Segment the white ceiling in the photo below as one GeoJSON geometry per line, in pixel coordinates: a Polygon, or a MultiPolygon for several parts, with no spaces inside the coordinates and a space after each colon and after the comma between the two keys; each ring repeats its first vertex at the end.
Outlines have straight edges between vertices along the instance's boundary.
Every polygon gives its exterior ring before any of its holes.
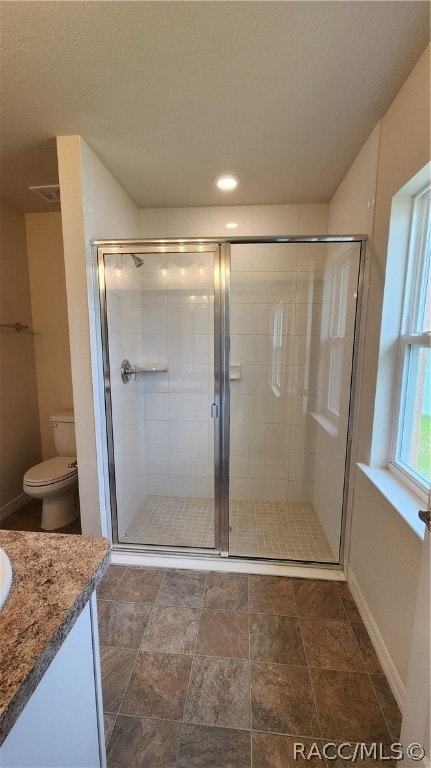
{"type": "Polygon", "coordinates": [[[1,152],[3,197],[24,211],[54,210],[27,190],[27,186],[57,182],[55,135],[80,133],[139,207],[149,207],[306,202],[328,201],[359,150],[409,74],[429,40],[429,2],[380,0],[376,1],[228,2],[213,0],[205,2],[112,2],[100,0],[62,2],[2,1],[2,115],[1,152]],[[217,191],[211,182],[216,173],[233,171],[243,179],[239,189],[227,195],[217,191]]]}

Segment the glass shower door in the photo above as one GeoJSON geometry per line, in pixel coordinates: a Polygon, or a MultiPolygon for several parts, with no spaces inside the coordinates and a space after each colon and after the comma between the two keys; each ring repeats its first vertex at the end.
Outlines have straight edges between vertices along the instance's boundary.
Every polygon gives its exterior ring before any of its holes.
{"type": "Polygon", "coordinates": [[[214,504],[214,421],[210,410],[214,400],[214,279],[219,250],[214,246],[166,246],[153,249],[141,246],[131,252],[121,249],[104,249],[105,347],[105,379],[109,381],[107,400],[112,505],[114,522],[119,543],[176,548],[213,549],[217,546],[214,504]]]}
{"type": "Polygon", "coordinates": [[[355,317],[361,243],[249,243],[231,246],[230,315],[230,418],[229,555],[310,562],[335,563],[339,561],[342,524],[355,317]]]}

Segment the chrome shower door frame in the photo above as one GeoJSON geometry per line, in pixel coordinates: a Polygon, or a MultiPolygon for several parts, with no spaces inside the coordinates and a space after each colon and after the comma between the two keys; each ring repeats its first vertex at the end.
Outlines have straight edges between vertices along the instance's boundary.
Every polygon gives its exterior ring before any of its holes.
{"type": "Polygon", "coordinates": [[[226,258],[226,246],[215,239],[197,240],[172,240],[158,241],[139,240],[103,241],[91,241],[97,259],[100,306],[102,351],[107,442],[108,472],[112,528],[112,540],[114,545],[129,550],[137,547],[156,552],[161,551],[177,554],[216,556],[226,553],[220,518],[221,511],[228,500],[228,489],[222,481],[223,463],[222,454],[226,438],[225,430],[222,429],[222,414],[224,406],[223,388],[226,377],[222,342],[220,338],[224,315],[222,293],[225,280],[222,274],[226,258]],[[216,412],[214,422],[214,548],[208,548],[144,544],[131,544],[120,541],[116,489],[116,477],[114,445],[108,327],[104,255],[117,255],[130,254],[132,250],[134,254],[157,253],[212,253],[214,260],[214,398],[213,402],[216,412]]]}
{"type": "Polygon", "coordinates": [[[358,243],[360,249],[350,391],[350,399],[347,432],[344,483],[340,532],[339,561],[335,562],[277,560],[260,557],[250,558],[255,562],[289,564],[308,567],[324,567],[329,569],[338,569],[343,566],[346,530],[353,435],[354,411],[358,385],[357,378],[360,320],[365,288],[365,264],[367,236],[362,234],[345,235],[261,236],[226,238],[171,238],[153,239],[95,240],[91,243],[97,258],[101,311],[101,325],[106,417],[108,444],[108,464],[113,543],[116,548],[126,552],[150,552],[185,556],[229,558],[238,561],[249,561],[250,557],[229,555],[229,497],[230,367],[230,249],[233,244],[274,243],[358,243]],[[130,253],[132,249],[134,253],[213,251],[214,255],[214,403],[217,415],[214,420],[214,497],[215,548],[207,549],[180,546],[124,544],[119,542],[115,487],[115,468],[113,444],[112,411],[104,271],[103,254],[130,253]]]}

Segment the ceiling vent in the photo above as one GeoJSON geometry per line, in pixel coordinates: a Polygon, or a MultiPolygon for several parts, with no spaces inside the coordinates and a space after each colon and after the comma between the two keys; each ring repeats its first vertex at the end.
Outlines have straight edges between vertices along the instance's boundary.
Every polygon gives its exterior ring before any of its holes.
{"type": "Polygon", "coordinates": [[[29,190],[41,197],[48,203],[60,203],[60,188],[58,184],[53,185],[35,186],[30,186],[29,190]]]}

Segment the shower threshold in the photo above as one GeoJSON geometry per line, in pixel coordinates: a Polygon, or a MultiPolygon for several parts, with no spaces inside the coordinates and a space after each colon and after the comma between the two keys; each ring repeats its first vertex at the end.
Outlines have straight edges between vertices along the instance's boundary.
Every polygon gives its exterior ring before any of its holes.
{"type": "MultiPolygon", "coordinates": [[[[230,500],[230,513],[229,554],[233,556],[311,562],[334,563],[337,559],[330,547],[313,506],[309,503],[230,500]]],[[[152,546],[187,547],[207,549],[214,548],[214,500],[209,498],[148,495],[130,524],[120,537],[122,543],[152,546]]]]}

